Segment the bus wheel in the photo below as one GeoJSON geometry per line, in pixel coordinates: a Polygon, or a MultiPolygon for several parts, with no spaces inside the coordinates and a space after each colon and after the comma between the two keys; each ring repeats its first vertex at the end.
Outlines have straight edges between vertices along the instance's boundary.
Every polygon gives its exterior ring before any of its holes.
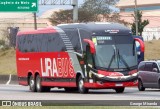
{"type": "Polygon", "coordinates": [[[78,89],[80,93],[87,93],[88,91],[88,89],[84,87],[84,81],[82,77],[83,76],[79,76],[78,81],[78,89]]]}
{"type": "Polygon", "coordinates": [[[159,79],[158,86],[159,84],[159,90],[160,88],[160,81],[159,79]]]}
{"type": "Polygon", "coordinates": [[[37,75],[36,78],[36,86],[37,92],[43,92],[44,90],[43,86],[41,84],[41,79],[39,75],[37,75]]]}
{"type": "Polygon", "coordinates": [[[116,93],[123,93],[125,88],[126,87],[120,87],[122,88],[117,88],[115,89],[116,93]]]}
{"type": "Polygon", "coordinates": [[[33,76],[31,75],[29,79],[29,83],[30,89],[32,92],[36,92],[35,80],[33,76]]]}
{"type": "Polygon", "coordinates": [[[145,87],[144,89],[143,84],[141,80],[138,80],[138,87],[139,91],[145,91],[145,87]]]}

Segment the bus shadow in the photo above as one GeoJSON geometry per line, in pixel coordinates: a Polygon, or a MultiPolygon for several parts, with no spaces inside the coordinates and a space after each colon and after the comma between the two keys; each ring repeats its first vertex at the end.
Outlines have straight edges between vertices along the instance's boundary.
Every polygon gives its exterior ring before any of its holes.
{"type": "Polygon", "coordinates": [[[160,89],[147,89],[143,92],[160,92],[160,89]]]}
{"type": "Polygon", "coordinates": [[[134,92],[128,92],[128,91],[121,93],[117,93],[113,90],[114,91],[109,91],[103,92],[99,91],[93,92],[95,91],[91,91],[87,94],[94,94],[92,95],[97,94],[117,94],[115,95],[124,94],[129,94],[134,92]]]}
{"type": "MultiPolygon", "coordinates": [[[[87,93],[85,94],[94,94],[92,95],[97,94],[120,94],[133,93],[131,92],[116,93],[113,89],[113,91],[111,90],[109,91],[105,90],[107,91],[95,90],[91,90],[87,93]]],[[[52,90],[49,92],[47,93],[60,93],[63,94],[61,93],[68,94],[81,94],[77,91],[73,91],[67,92],[64,90],[52,90]]]]}

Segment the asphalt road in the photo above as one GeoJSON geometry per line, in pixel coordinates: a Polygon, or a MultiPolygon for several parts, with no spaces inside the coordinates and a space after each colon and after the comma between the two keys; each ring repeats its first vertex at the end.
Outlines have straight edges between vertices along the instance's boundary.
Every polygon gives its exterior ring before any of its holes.
{"type": "Polygon", "coordinates": [[[55,88],[51,89],[51,92],[42,93],[38,93],[30,92],[28,86],[12,85],[0,85],[0,100],[160,100],[160,90],[156,89],[145,89],[147,90],[143,92],[137,91],[139,90],[135,87],[136,88],[126,88],[124,92],[125,93],[121,93],[117,94],[114,90],[109,89],[97,90],[90,90],[88,94],[81,94],[77,92],[75,92],[69,93],[64,91],[64,89],[57,89],[55,88]]]}

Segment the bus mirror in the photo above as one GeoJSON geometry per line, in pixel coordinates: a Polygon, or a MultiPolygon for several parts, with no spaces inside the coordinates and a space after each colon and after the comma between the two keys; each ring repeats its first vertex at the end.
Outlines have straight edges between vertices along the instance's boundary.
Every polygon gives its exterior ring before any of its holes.
{"type": "Polygon", "coordinates": [[[93,54],[95,54],[95,46],[93,42],[89,39],[83,39],[83,41],[89,44],[90,48],[90,52],[93,54]]]}
{"type": "Polygon", "coordinates": [[[137,38],[133,39],[138,42],[139,42],[140,46],[140,51],[143,52],[144,52],[145,46],[144,48],[144,43],[141,39],[137,38]]]}

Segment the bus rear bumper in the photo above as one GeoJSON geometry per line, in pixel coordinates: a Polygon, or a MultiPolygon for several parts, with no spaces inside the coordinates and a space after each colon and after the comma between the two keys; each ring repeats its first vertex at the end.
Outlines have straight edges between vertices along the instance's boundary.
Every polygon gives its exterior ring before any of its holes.
{"type": "Polygon", "coordinates": [[[138,81],[130,82],[116,82],[118,83],[112,82],[108,82],[104,83],[100,81],[95,82],[97,83],[86,83],[85,82],[84,87],[94,89],[110,89],[122,87],[133,87],[138,85],[138,81]]]}

